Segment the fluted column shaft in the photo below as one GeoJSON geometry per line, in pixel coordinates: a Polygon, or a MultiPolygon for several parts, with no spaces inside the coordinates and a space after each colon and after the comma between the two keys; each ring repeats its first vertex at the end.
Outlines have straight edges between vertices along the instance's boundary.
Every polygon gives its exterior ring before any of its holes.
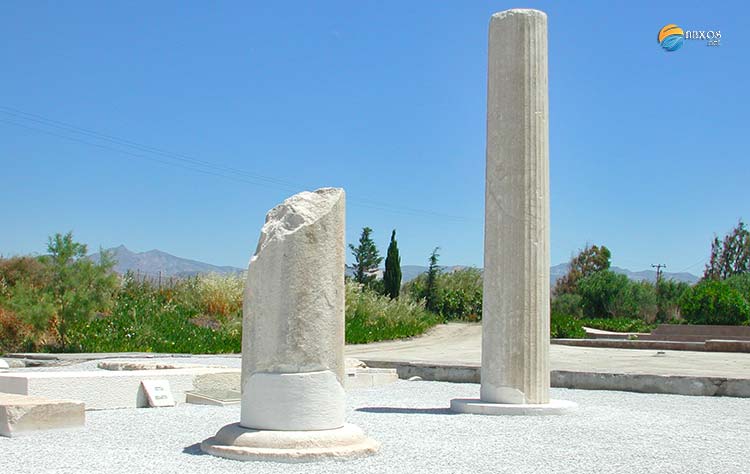
{"type": "Polygon", "coordinates": [[[549,196],[547,17],[543,12],[532,10],[511,10],[493,15],[490,22],[489,35],[485,217],[483,322],[482,341],[481,399],[486,402],[543,404],[549,402],[549,196]]]}

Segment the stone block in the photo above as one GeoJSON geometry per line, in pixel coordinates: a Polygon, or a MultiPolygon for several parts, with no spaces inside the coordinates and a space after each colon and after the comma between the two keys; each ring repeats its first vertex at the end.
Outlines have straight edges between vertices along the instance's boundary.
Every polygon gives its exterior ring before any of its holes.
{"type": "Polygon", "coordinates": [[[70,400],[57,400],[40,397],[4,393],[0,393],[0,436],[13,437],[23,433],[53,429],[74,428],[83,427],[85,423],[85,407],[83,402],[70,400]]]}
{"type": "Polygon", "coordinates": [[[345,387],[347,390],[365,388],[370,388],[396,382],[399,378],[398,374],[396,369],[360,368],[355,369],[346,369],[345,387]]]}
{"type": "Polygon", "coordinates": [[[185,402],[185,393],[194,390],[197,379],[204,376],[226,374],[238,378],[240,369],[194,368],[188,369],[126,371],[110,371],[46,372],[13,372],[0,374],[0,392],[43,397],[54,399],[72,399],[81,400],[89,410],[145,407],[149,406],[146,394],[141,384],[142,380],[168,380],[177,404],[185,402]]]}

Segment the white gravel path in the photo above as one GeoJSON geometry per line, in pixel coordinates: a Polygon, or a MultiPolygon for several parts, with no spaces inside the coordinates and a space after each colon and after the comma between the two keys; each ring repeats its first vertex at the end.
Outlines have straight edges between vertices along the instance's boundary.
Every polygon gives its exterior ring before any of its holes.
{"type": "Polygon", "coordinates": [[[729,473],[750,472],[750,399],[694,397],[553,389],[553,397],[575,401],[581,406],[576,414],[556,417],[491,417],[450,414],[447,409],[451,397],[477,397],[479,385],[400,381],[392,385],[349,392],[349,421],[362,427],[383,446],[377,456],[344,462],[328,461],[309,464],[242,463],[201,454],[197,444],[225,424],[239,420],[239,406],[221,408],[184,404],[172,409],[133,409],[87,412],[87,427],[81,430],[41,432],[14,439],[0,438],[0,473],[203,473],[384,473],[560,473],[643,472],[674,473],[729,473]]]}

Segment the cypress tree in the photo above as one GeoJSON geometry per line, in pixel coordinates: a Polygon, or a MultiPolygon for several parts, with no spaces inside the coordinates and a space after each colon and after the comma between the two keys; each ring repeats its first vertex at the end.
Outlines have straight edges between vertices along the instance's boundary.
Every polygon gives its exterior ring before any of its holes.
{"type": "Polygon", "coordinates": [[[440,247],[436,247],[431,254],[429,258],[429,266],[427,274],[427,279],[425,291],[425,308],[435,313],[439,313],[438,302],[438,297],[437,278],[440,272],[440,268],[438,265],[438,259],[439,255],[437,252],[440,247]]]}
{"type": "Polygon", "coordinates": [[[396,233],[395,228],[392,232],[390,243],[388,247],[386,260],[385,261],[385,268],[383,276],[384,289],[384,293],[392,299],[399,297],[402,275],[400,264],[400,257],[396,239],[395,237],[396,233]]]}
{"type": "Polygon", "coordinates": [[[371,237],[372,229],[368,227],[363,227],[359,241],[359,245],[356,247],[350,243],[349,246],[355,259],[353,267],[355,272],[355,281],[361,284],[369,285],[376,278],[374,273],[378,270],[378,265],[382,262],[383,258],[379,256],[379,253],[375,244],[371,237]]]}

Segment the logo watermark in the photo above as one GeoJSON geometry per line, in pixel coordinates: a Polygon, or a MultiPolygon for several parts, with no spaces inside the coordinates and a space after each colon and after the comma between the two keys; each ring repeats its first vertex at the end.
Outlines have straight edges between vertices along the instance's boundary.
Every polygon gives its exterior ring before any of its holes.
{"type": "Polygon", "coordinates": [[[658,32],[657,41],[665,51],[673,52],[679,50],[683,45],[686,40],[701,40],[706,41],[706,46],[720,46],[721,34],[721,30],[684,30],[675,24],[667,24],[658,32]]]}

